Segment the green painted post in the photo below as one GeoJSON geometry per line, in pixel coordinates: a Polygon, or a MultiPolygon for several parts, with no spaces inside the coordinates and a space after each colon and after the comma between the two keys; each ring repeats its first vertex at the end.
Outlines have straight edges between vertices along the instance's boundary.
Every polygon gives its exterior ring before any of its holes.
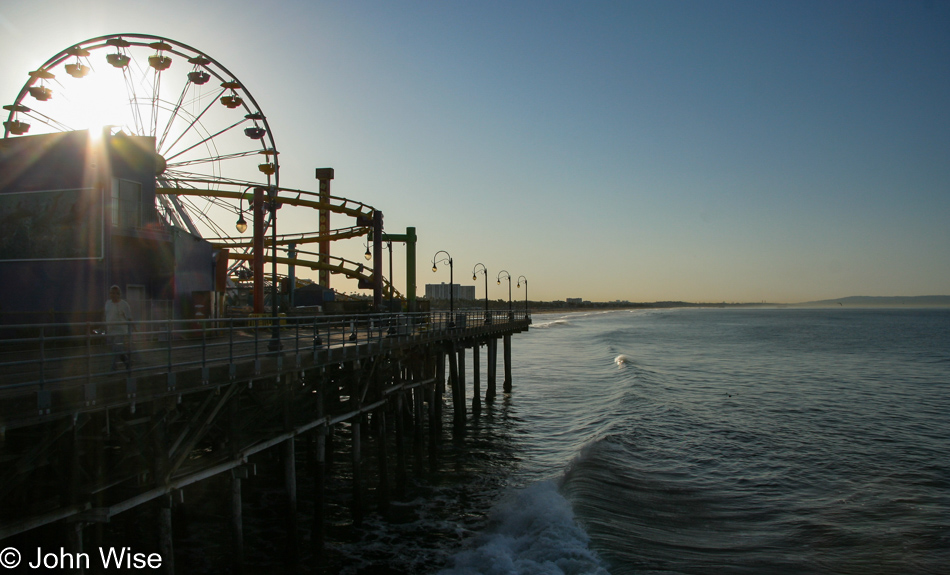
{"type": "Polygon", "coordinates": [[[406,283],[406,293],[408,312],[416,312],[416,240],[417,238],[414,227],[407,227],[406,232],[407,260],[406,283]]]}
{"type": "Polygon", "coordinates": [[[412,312],[416,311],[416,243],[417,239],[415,227],[407,227],[405,234],[382,234],[382,241],[405,242],[407,249],[406,262],[407,266],[406,277],[406,294],[408,311],[412,312]]]}

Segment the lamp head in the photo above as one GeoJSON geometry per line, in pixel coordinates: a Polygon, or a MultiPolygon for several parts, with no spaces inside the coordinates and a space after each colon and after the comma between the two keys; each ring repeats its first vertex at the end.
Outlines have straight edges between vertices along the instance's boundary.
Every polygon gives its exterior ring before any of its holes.
{"type": "Polygon", "coordinates": [[[372,255],[368,247],[367,248],[365,254],[364,252],[364,257],[366,260],[370,260],[372,257],[372,255]]]}
{"type": "Polygon", "coordinates": [[[473,280],[476,280],[477,278],[475,274],[473,274],[473,280]]]}
{"type": "Polygon", "coordinates": [[[242,213],[236,223],[236,228],[238,232],[243,234],[247,229],[247,223],[244,218],[242,213]]]}
{"type": "Polygon", "coordinates": [[[434,272],[437,272],[437,266],[434,264],[432,268],[433,273],[434,272]]]}
{"type": "Polygon", "coordinates": [[[499,280],[498,278],[496,283],[499,285],[500,285],[500,278],[499,280]]]}

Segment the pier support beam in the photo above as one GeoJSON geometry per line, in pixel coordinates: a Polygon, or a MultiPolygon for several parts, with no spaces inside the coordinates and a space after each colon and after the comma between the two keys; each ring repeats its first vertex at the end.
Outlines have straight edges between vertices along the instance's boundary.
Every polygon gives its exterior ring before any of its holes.
{"type": "Polygon", "coordinates": [[[429,403],[428,417],[429,421],[429,441],[428,450],[430,471],[434,473],[437,468],[437,457],[441,431],[441,405],[442,401],[439,380],[439,372],[444,378],[444,358],[439,354],[430,354],[426,355],[426,378],[435,376],[434,381],[426,386],[427,399],[429,403]],[[440,362],[443,367],[439,369],[440,362]],[[436,365],[432,366],[434,360],[436,365]]]}
{"type": "Polygon", "coordinates": [[[404,443],[404,429],[405,425],[404,414],[404,392],[398,392],[396,399],[396,419],[395,423],[396,431],[395,435],[396,443],[397,474],[396,481],[397,498],[404,499],[406,495],[407,480],[406,457],[404,443]]]}
{"type": "Polygon", "coordinates": [[[175,568],[172,523],[172,499],[170,494],[160,496],[157,503],[158,507],[158,542],[159,552],[162,557],[162,572],[165,575],[174,575],[175,568]]]}
{"type": "Polygon", "coordinates": [[[504,374],[503,391],[506,393],[511,393],[512,389],[512,382],[511,369],[512,365],[511,342],[511,336],[508,335],[503,336],[504,356],[504,374]]]}
{"type": "MultiPolygon", "coordinates": [[[[322,562],[326,535],[326,498],[325,494],[327,427],[322,425],[316,429],[316,441],[314,457],[314,481],[313,486],[314,506],[312,532],[311,538],[312,552],[318,562],[322,562]]],[[[316,396],[316,415],[318,419],[324,416],[324,397],[326,380],[321,380],[316,396]]]]}
{"type": "Polygon", "coordinates": [[[487,340],[488,361],[487,368],[487,378],[486,403],[492,403],[496,397],[497,359],[497,339],[493,337],[487,340]]]}
{"type": "Polygon", "coordinates": [[[416,477],[421,476],[423,472],[424,448],[424,429],[423,425],[424,411],[424,400],[425,386],[418,386],[412,390],[413,397],[414,421],[413,449],[414,457],[414,466],[416,477]]]}
{"type": "Polygon", "coordinates": [[[388,459],[386,413],[386,404],[376,410],[373,415],[373,419],[376,427],[379,483],[378,491],[379,501],[378,502],[380,513],[383,517],[389,517],[390,482],[387,463],[388,459]]]}
{"type": "Polygon", "coordinates": [[[462,384],[459,375],[459,363],[457,358],[463,352],[459,350],[458,355],[453,345],[448,354],[449,360],[449,379],[452,391],[453,411],[453,422],[456,433],[464,428],[465,422],[465,409],[463,395],[461,389],[462,384]]]}
{"type": "MultiPolygon", "coordinates": [[[[66,523],[67,529],[67,538],[68,550],[74,557],[83,552],[84,543],[83,538],[83,523],[79,521],[75,521],[66,523]]],[[[76,569],[73,573],[85,573],[85,569],[76,569]]]]}
{"type": "Polygon", "coordinates": [[[231,525],[232,547],[230,560],[231,564],[231,573],[238,575],[244,574],[244,549],[243,526],[242,489],[242,481],[246,474],[246,468],[240,467],[231,470],[230,508],[231,512],[231,525]]]}
{"type": "MultiPolygon", "coordinates": [[[[242,502],[242,482],[247,476],[247,467],[238,467],[231,470],[230,487],[230,499],[229,504],[231,515],[231,532],[232,546],[230,560],[231,572],[236,575],[243,575],[244,571],[243,507],[242,502]]],[[[240,421],[239,396],[235,395],[228,403],[227,412],[229,454],[233,458],[239,454],[240,435],[240,421]]]]}
{"type": "Polygon", "coordinates": [[[353,486],[352,517],[354,526],[361,526],[363,518],[362,491],[361,448],[361,425],[362,415],[358,415],[351,420],[352,446],[352,464],[353,486]]]}
{"type": "MultiPolygon", "coordinates": [[[[291,567],[296,566],[298,560],[297,525],[297,501],[296,468],[295,438],[291,437],[283,442],[282,451],[285,490],[286,494],[286,510],[287,552],[285,557],[287,565],[291,567]]],[[[294,376],[287,376],[283,391],[284,397],[284,428],[288,431],[293,428],[293,388],[294,376]]]]}
{"type": "Polygon", "coordinates": [[[440,349],[436,354],[436,385],[435,396],[436,422],[437,430],[441,433],[442,425],[442,419],[446,380],[445,361],[446,363],[445,353],[440,349]]]}
{"type": "Polygon", "coordinates": [[[463,343],[458,350],[457,375],[459,398],[459,414],[461,417],[461,423],[464,425],[466,417],[466,358],[466,350],[463,343]]]}
{"type": "Polygon", "coordinates": [[[473,416],[479,416],[481,409],[481,400],[480,395],[481,391],[480,380],[480,343],[477,341],[473,347],[473,391],[472,408],[473,416]]]}
{"type": "MultiPolygon", "coordinates": [[[[73,421],[70,431],[66,435],[65,440],[67,444],[65,448],[66,470],[66,488],[62,491],[63,501],[66,505],[77,505],[80,500],[81,466],[80,456],[81,456],[79,415],[73,421]]],[[[83,521],[67,521],[65,525],[68,551],[76,556],[83,551],[83,521]]]]}
{"type": "MultiPolygon", "coordinates": [[[[154,476],[156,480],[156,487],[167,486],[167,475],[169,467],[169,455],[167,449],[166,430],[167,426],[165,412],[160,401],[156,401],[152,403],[152,409],[153,469],[154,476]]],[[[172,523],[172,499],[171,494],[166,494],[157,498],[155,504],[157,508],[158,548],[162,558],[162,572],[166,575],[174,575],[175,569],[172,523]]]]}

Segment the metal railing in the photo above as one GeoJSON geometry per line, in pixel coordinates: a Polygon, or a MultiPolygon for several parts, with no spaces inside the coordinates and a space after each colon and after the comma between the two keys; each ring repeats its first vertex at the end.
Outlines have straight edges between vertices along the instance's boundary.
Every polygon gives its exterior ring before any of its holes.
{"type": "Polygon", "coordinates": [[[399,338],[415,341],[435,340],[491,326],[502,328],[508,324],[531,319],[525,312],[491,311],[459,311],[453,314],[443,311],[424,313],[374,314],[299,317],[295,316],[138,321],[122,325],[101,322],[7,325],[0,328],[0,398],[28,387],[40,391],[88,384],[114,377],[134,377],[149,374],[174,373],[181,370],[201,367],[204,374],[209,367],[262,359],[277,354],[292,355],[378,343],[399,338]]]}

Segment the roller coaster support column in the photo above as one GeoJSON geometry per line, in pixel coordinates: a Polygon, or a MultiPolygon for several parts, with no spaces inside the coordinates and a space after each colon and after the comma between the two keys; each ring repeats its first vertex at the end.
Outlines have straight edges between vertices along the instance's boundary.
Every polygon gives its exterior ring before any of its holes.
{"type": "Polygon", "coordinates": [[[255,187],[253,198],[253,228],[254,232],[253,243],[253,301],[254,313],[259,314],[264,313],[264,222],[263,215],[264,193],[263,188],[255,187]]]}
{"type": "Polygon", "coordinates": [[[406,262],[407,266],[406,273],[406,287],[405,294],[407,301],[408,311],[412,312],[416,311],[416,245],[417,236],[414,227],[406,227],[406,234],[382,234],[383,241],[404,242],[407,247],[406,262]]]}
{"type": "MultiPolygon", "coordinates": [[[[269,201],[269,208],[271,212],[272,250],[272,264],[271,268],[272,274],[272,288],[271,292],[272,306],[272,315],[274,318],[278,317],[279,311],[279,300],[277,270],[277,220],[276,212],[279,207],[277,199],[278,190],[275,186],[268,189],[269,201]]],[[[273,324],[272,338],[268,345],[268,349],[273,352],[277,352],[281,349],[280,336],[280,323],[276,319],[273,324]]]]}
{"type": "MultiPolygon", "coordinates": [[[[318,168],[316,171],[316,177],[319,181],[319,200],[322,204],[329,205],[330,197],[330,180],[334,179],[334,168],[318,168]]],[[[322,208],[319,212],[319,232],[323,237],[327,237],[330,232],[330,211],[322,208]]],[[[324,264],[329,264],[330,246],[330,240],[323,240],[319,242],[319,261],[324,264]]],[[[319,272],[319,285],[324,288],[330,288],[330,271],[322,268],[319,272]]]]}
{"type": "MultiPolygon", "coordinates": [[[[296,281],[295,276],[295,265],[291,263],[288,266],[289,287],[288,285],[288,304],[289,308],[293,308],[295,304],[294,298],[295,294],[295,285],[296,281]]],[[[293,262],[297,256],[296,243],[292,242],[288,244],[288,257],[290,261],[293,262]]]]}
{"type": "Polygon", "coordinates": [[[380,311],[382,307],[383,265],[382,261],[383,227],[383,213],[376,209],[373,214],[373,271],[374,280],[373,285],[374,298],[373,303],[375,311],[380,311]]]}

